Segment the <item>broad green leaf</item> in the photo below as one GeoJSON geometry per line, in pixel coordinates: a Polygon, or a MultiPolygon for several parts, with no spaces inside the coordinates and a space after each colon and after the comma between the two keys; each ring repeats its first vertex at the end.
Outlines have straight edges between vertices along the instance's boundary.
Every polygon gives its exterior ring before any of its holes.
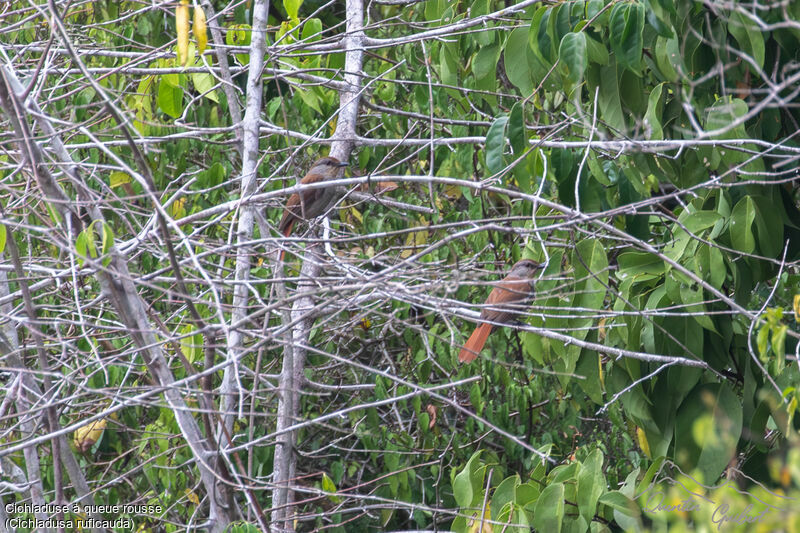
{"type": "Polygon", "coordinates": [[[577,502],[580,515],[585,518],[590,523],[595,515],[598,498],[606,491],[606,482],[603,473],[603,452],[599,449],[595,448],[584,461],[577,476],[577,502]]]}
{"type": "Polygon", "coordinates": [[[654,49],[655,58],[658,69],[667,81],[676,82],[680,77],[680,73],[685,71],[682,65],[682,58],[677,38],[672,38],[658,37],[654,49]]]}
{"type": "Polygon", "coordinates": [[[660,5],[656,2],[655,3],[649,0],[645,0],[645,8],[647,17],[647,21],[660,36],[668,38],[672,38],[674,34],[671,27],[662,20],[663,12],[660,5]]]}
{"type": "MultiPolygon", "coordinates": [[[[722,98],[718,100],[709,108],[705,123],[705,127],[706,131],[712,131],[723,130],[722,132],[715,135],[714,138],[723,139],[738,138],[747,137],[743,124],[731,125],[737,120],[746,115],[748,108],[747,104],[741,99],[722,98]]],[[[738,160],[743,160],[741,154],[738,160]]]]}
{"type": "Polygon", "coordinates": [[[515,495],[517,486],[519,486],[521,482],[519,475],[516,474],[503,480],[497,487],[492,496],[491,501],[492,519],[499,521],[501,512],[508,503],[513,503],[516,499],[515,495]]]}
{"type": "Polygon", "coordinates": [[[616,62],[611,62],[609,66],[600,68],[600,76],[598,105],[601,118],[613,129],[620,132],[624,132],[626,128],[621,103],[617,67],[616,62]]]}
{"type": "Polygon", "coordinates": [[[541,6],[535,12],[530,25],[528,37],[528,44],[531,50],[543,61],[547,63],[551,63],[549,56],[550,49],[549,44],[549,38],[546,34],[547,20],[549,17],[550,9],[546,6],[541,6]],[[543,50],[540,42],[540,38],[546,38],[547,49],[543,50]]]}
{"type": "Polygon", "coordinates": [[[465,466],[455,477],[453,484],[454,496],[460,508],[467,508],[472,504],[475,494],[480,492],[482,488],[479,483],[477,487],[473,485],[473,474],[481,466],[478,462],[482,450],[477,450],[471,457],[465,466]]]}
{"type": "Polygon", "coordinates": [[[566,3],[557,4],[551,8],[552,12],[548,22],[548,26],[547,30],[552,43],[554,47],[559,45],[563,37],[571,31],[570,20],[570,5],[566,3]]]}
{"type": "Polygon", "coordinates": [[[481,47],[477,53],[472,63],[472,70],[477,80],[490,75],[495,76],[500,53],[500,47],[496,44],[492,44],[492,45],[481,47]]]}
{"type": "Polygon", "coordinates": [[[637,505],[626,496],[618,491],[610,491],[600,496],[598,503],[608,506],[629,516],[636,516],[639,514],[637,505]]]}
{"type": "Polygon", "coordinates": [[[586,69],[588,64],[586,38],[583,32],[565,34],[560,43],[559,50],[559,60],[566,70],[566,78],[575,85],[579,84],[583,78],[586,69]]]}
{"type": "Polygon", "coordinates": [[[737,396],[726,383],[708,383],[699,385],[689,394],[679,410],[675,428],[676,458],[683,469],[698,469],[702,474],[701,482],[714,483],[735,455],[742,428],[742,405],[737,396]]]}
{"type": "Polygon", "coordinates": [[[302,31],[302,40],[309,42],[315,42],[321,39],[321,35],[323,28],[321,19],[316,18],[309,18],[304,23],[302,31]]]}
{"type": "Polygon", "coordinates": [[[581,32],[585,37],[587,48],[587,52],[588,60],[594,63],[605,66],[609,64],[609,56],[608,51],[604,43],[599,42],[595,39],[585,34],[585,32],[581,32]]]}
{"type": "Polygon", "coordinates": [[[693,318],[704,328],[714,332],[717,332],[709,315],[707,314],[705,306],[703,303],[703,293],[702,289],[693,290],[689,288],[683,288],[681,291],[681,298],[683,303],[687,305],[686,312],[693,314],[693,318]]]}
{"type": "Polygon", "coordinates": [[[562,522],[564,517],[564,493],[565,491],[563,483],[552,483],[545,488],[540,495],[537,501],[534,512],[533,525],[537,531],[546,532],[556,532],[561,531],[562,522]]]}
{"type": "Polygon", "coordinates": [[[2,254],[5,249],[7,238],[7,228],[4,224],[0,224],[0,254],[1,252],[2,254]]]}
{"type": "Polygon", "coordinates": [[[491,174],[497,174],[505,168],[504,155],[506,140],[505,132],[507,123],[509,119],[507,116],[500,116],[493,122],[488,131],[486,138],[486,164],[488,169],[491,174]]]}
{"type": "Polygon", "coordinates": [[[647,110],[644,117],[645,131],[645,136],[651,140],[663,140],[663,133],[661,120],[661,116],[663,108],[662,94],[664,83],[661,83],[652,90],[648,98],[648,103],[647,110]]]}
{"type": "Polygon", "coordinates": [[[507,39],[504,51],[504,63],[509,81],[517,87],[521,93],[526,96],[531,94],[535,87],[530,66],[530,62],[528,56],[530,53],[528,44],[529,31],[527,27],[523,26],[515,29],[511,32],[507,39]]]}
{"type": "Polygon", "coordinates": [[[660,275],[664,273],[665,267],[663,261],[658,257],[652,254],[643,252],[624,252],[619,255],[618,260],[619,269],[618,270],[618,276],[621,280],[628,276],[635,276],[645,274],[660,275]]]}
{"type": "Polygon", "coordinates": [[[507,127],[508,136],[515,158],[520,157],[528,147],[527,136],[525,128],[523,113],[523,103],[520,101],[513,106],[509,115],[507,127]]]}
{"type": "Polygon", "coordinates": [[[531,31],[536,31],[536,45],[544,60],[551,64],[555,62],[556,58],[556,53],[555,46],[548,31],[551,16],[553,12],[553,8],[541,8],[542,17],[538,19],[538,24],[536,26],[538,11],[532,22],[531,31]]]}
{"type": "Polygon", "coordinates": [[[219,99],[214,88],[215,80],[211,74],[203,72],[204,73],[192,73],[191,76],[192,82],[197,92],[216,103],[219,103],[219,99]]]}
{"type": "Polygon", "coordinates": [[[303,0],[283,0],[283,5],[288,17],[291,19],[298,19],[299,9],[303,2],[303,0]]]}
{"type": "Polygon", "coordinates": [[[175,119],[179,118],[182,114],[183,110],[183,89],[169,82],[167,76],[163,76],[159,83],[158,90],[158,104],[162,111],[171,117],[175,119]]]}
{"type": "Polygon", "coordinates": [[[337,491],[336,485],[333,481],[327,474],[323,472],[322,483],[321,483],[323,492],[330,493],[329,498],[332,502],[337,503],[341,502],[341,498],[335,495],[337,491]]]}
{"type": "Polygon", "coordinates": [[[743,52],[753,59],[759,69],[751,68],[756,73],[764,66],[765,56],[765,43],[764,38],[756,23],[752,19],[735,9],[730,15],[728,21],[728,32],[735,38],[743,52]]]}
{"type": "Polygon", "coordinates": [[[447,44],[442,44],[440,51],[440,57],[439,72],[443,84],[453,86],[458,86],[459,75],[459,63],[451,46],[447,44]]]}
{"type": "Polygon", "coordinates": [[[752,253],[755,248],[755,238],[752,229],[752,225],[755,218],[756,207],[753,199],[749,196],[745,196],[734,207],[731,214],[731,220],[729,228],[731,243],[736,250],[746,253],[752,253]]]}
{"type": "Polygon", "coordinates": [[[754,219],[757,237],[756,241],[759,252],[764,256],[773,258],[777,258],[781,255],[784,245],[784,228],[780,213],[767,197],[759,195],[753,195],[752,198],[756,206],[756,213],[754,219]]]}
{"type": "Polygon", "coordinates": [[[609,39],[618,64],[624,68],[638,73],[641,63],[643,44],[643,35],[645,13],[644,6],[638,3],[618,3],[612,10],[609,22],[610,35],[609,39]]]}

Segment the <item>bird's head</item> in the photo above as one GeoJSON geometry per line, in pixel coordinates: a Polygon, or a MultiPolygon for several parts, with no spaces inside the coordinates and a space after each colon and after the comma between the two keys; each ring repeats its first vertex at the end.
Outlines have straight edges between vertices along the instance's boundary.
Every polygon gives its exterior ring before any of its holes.
{"type": "Polygon", "coordinates": [[[338,159],[334,157],[329,156],[320,159],[315,162],[312,166],[312,170],[324,171],[328,171],[333,172],[338,170],[339,168],[348,166],[348,163],[339,161],[338,159]]]}
{"type": "Polygon", "coordinates": [[[541,264],[530,259],[523,259],[514,264],[511,270],[510,274],[514,275],[521,278],[532,278],[538,270],[542,268],[541,264]]]}

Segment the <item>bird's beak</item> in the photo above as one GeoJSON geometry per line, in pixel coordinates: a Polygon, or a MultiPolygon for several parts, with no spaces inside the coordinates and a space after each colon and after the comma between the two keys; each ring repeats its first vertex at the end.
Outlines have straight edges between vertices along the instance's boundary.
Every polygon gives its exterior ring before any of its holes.
{"type": "Polygon", "coordinates": [[[341,162],[336,166],[341,167],[345,167],[349,166],[349,163],[347,162],[341,162]]]}

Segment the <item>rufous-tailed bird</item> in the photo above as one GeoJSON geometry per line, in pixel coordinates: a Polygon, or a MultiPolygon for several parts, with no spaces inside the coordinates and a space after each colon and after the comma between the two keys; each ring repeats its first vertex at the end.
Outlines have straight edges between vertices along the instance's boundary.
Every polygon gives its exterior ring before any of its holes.
{"type": "MultiPolygon", "coordinates": [[[[291,234],[296,222],[304,220],[309,221],[325,213],[339,197],[340,193],[335,184],[331,184],[330,186],[303,190],[290,196],[285,206],[282,218],[277,228],[286,238],[291,234]]],[[[305,176],[300,180],[298,184],[309,184],[332,180],[338,176],[342,167],[347,167],[348,163],[340,161],[334,157],[323,157],[315,162],[305,176]]],[[[284,258],[285,250],[280,253],[281,260],[284,258]]]]}
{"type": "MultiPolygon", "coordinates": [[[[512,304],[519,304],[533,295],[533,277],[542,265],[530,259],[523,259],[514,264],[509,273],[503,280],[497,282],[485,302],[486,306],[481,312],[480,319],[501,323],[508,323],[520,311],[520,307],[512,304]]],[[[469,363],[478,357],[490,334],[496,326],[487,321],[477,326],[459,353],[459,363],[469,363]]]]}

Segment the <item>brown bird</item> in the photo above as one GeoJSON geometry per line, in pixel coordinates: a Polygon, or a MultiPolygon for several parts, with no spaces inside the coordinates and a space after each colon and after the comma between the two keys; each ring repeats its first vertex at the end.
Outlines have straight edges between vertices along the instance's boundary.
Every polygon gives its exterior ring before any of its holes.
{"type": "MultiPolygon", "coordinates": [[[[286,204],[282,218],[277,228],[286,238],[290,235],[296,222],[300,220],[311,220],[325,213],[331,206],[338,196],[336,185],[304,190],[290,196],[286,204]]],[[[298,184],[308,184],[335,179],[342,168],[349,165],[345,162],[341,162],[333,157],[325,157],[316,161],[306,175],[300,180],[298,184]]],[[[280,253],[282,260],[285,251],[280,253]]]]}
{"type": "MultiPolygon", "coordinates": [[[[488,307],[484,308],[481,313],[480,318],[488,321],[504,323],[511,321],[514,315],[513,305],[522,302],[533,294],[533,277],[542,265],[530,259],[523,259],[513,265],[508,275],[502,280],[497,283],[485,302],[488,307]],[[505,306],[509,309],[501,309],[505,306]]],[[[459,363],[469,363],[478,357],[489,335],[496,326],[490,323],[481,323],[473,332],[459,353],[459,363]]]]}

